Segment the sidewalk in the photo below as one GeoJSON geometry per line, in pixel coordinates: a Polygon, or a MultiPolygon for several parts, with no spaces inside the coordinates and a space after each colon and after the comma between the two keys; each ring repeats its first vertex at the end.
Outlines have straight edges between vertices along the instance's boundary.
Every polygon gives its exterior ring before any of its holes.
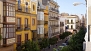
{"type": "Polygon", "coordinates": [[[50,50],[48,47],[44,49],[40,50],[43,51],[53,51],[53,48],[57,48],[64,42],[65,42],[66,39],[65,39],[63,40],[62,40],[58,42],[56,43],[58,44],[51,45],[50,50]],[[57,46],[56,47],[56,45],[57,45],[57,46]]]}

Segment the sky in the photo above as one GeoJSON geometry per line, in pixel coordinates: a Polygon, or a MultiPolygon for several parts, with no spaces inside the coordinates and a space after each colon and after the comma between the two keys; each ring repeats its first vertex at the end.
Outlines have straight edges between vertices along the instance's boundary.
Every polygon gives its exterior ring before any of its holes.
{"type": "Polygon", "coordinates": [[[86,3],[85,0],[53,0],[57,2],[60,7],[59,8],[60,13],[64,13],[63,12],[71,14],[76,14],[80,16],[82,15],[80,14],[84,14],[85,16],[86,12],[86,5],[81,4],[77,6],[74,6],[73,3],[76,2],[84,3],[85,4],[86,3]]]}

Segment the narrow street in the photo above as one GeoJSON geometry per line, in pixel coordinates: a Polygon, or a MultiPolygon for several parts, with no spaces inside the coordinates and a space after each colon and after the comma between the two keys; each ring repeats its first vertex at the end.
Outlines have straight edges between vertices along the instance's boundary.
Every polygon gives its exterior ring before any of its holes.
{"type": "Polygon", "coordinates": [[[62,40],[58,42],[56,43],[58,44],[52,45],[51,44],[50,50],[48,47],[40,51],[53,51],[53,48],[57,48],[64,42],[65,42],[66,39],[65,39],[63,40],[62,40]],[[57,45],[57,46],[56,47],[56,45],[57,45]]]}

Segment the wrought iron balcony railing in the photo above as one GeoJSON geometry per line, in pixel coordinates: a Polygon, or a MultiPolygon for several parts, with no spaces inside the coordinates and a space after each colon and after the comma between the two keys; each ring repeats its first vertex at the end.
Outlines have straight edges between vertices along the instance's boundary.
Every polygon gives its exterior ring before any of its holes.
{"type": "Polygon", "coordinates": [[[16,11],[18,11],[26,13],[30,13],[30,8],[23,6],[16,4],[16,11]]]}
{"type": "Polygon", "coordinates": [[[24,26],[24,30],[30,30],[30,25],[26,24],[24,26]]]}
{"type": "Polygon", "coordinates": [[[45,25],[48,24],[48,21],[45,21],[44,23],[45,25]]]}
{"type": "Polygon", "coordinates": [[[59,27],[59,25],[54,25],[55,27],[59,27]]]}
{"type": "Polygon", "coordinates": [[[16,25],[16,31],[22,31],[23,29],[23,25],[16,25]]]}

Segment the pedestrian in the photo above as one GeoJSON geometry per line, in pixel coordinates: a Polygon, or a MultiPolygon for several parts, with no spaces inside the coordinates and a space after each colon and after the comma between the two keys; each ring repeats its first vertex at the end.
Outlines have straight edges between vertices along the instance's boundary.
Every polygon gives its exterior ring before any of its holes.
{"type": "Polygon", "coordinates": [[[50,46],[49,44],[48,48],[50,49],[51,44],[50,46]]]}
{"type": "Polygon", "coordinates": [[[57,44],[56,45],[57,47],[57,44]]]}

